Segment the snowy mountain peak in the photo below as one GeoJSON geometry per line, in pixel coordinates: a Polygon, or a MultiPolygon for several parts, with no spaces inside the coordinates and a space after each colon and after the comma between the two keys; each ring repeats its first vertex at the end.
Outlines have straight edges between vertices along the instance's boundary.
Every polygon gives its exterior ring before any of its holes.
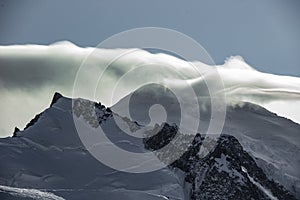
{"type": "MultiPolygon", "coordinates": [[[[102,104],[83,99],[74,99],[66,98],[57,92],[54,96],[50,107],[31,120],[23,131],[17,131],[15,137],[0,139],[0,150],[2,154],[0,161],[0,185],[10,186],[9,190],[17,190],[15,187],[40,189],[66,199],[94,199],[100,196],[104,199],[211,199],[215,195],[222,199],[234,199],[238,198],[249,199],[294,199],[299,196],[299,174],[297,170],[299,166],[299,159],[293,155],[300,150],[298,142],[300,126],[280,117],[252,104],[247,104],[229,109],[222,136],[215,147],[203,146],[202,142],[205,138],[200,134],[192,135],[184,134],[174,140],[178,130],[177,124],[163,123],[147,129],[138,121],[132,121],[129,117],[113,112],[102,104]],[[114,170],[95,159],[81,141],[74,125],[74,116],[88,121],[90,126],[100,127],[106,131],[106,135],[115,145],[124,150],[139,153],[147,151],[154,151],[166,145],[171,145],[173,152],[186,146],[186,141],[191,141],[189,137],[192,137],[192,143],[188,143],[188,150],[171,165],[151,173],[132,174],[114,170]],[[212,149],[206,157],[198,155],[201,148],[212,149]],[[146,138],[134,138],[138,131],[145,131],[146,138]],[[119,126],[116,121],[129,131],[130,135],[126,134],[119,126]],[[89,111],[95,112],[97,118],[91,118],[89,111]],[[155,131],[155,135],[150,134],[155,131]]],[[[138,112],[137,108],[143,109],[143,104],[139,100],[132,111],[138,112]]],[[[10,198],[9,194],[2,191],[0,186],[0,197],[10,198]]],[[[162,155],[157,154],[159,159],[175,153],[162,155]]],[[[204,119],[202,123],[210,123],[204,119]]],[[[101,144],[101,141],[93,141],[97,143],[101,144]]],[[[143,96],[138,96],[142,100],[143,96]]]]}
{"type": "Polygon", "coordinates": [[[62,98],[64,96],[58,92],[55,92],[54,96],[53,97],[51,102],[50,107],[58,101],[58,99],[62,98]]]}

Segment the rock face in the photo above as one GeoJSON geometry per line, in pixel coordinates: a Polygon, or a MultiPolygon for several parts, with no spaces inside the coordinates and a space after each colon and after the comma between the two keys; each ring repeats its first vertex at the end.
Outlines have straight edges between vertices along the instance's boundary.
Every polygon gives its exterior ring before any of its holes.
{"type": "MultiPolygon", "coordinates": [[[[72,105],[72,100],[59,96],[51,106],[32,120],[23,131],[17,131],[14,137],[0,139],[0,199],[54,199],[58,200],[67,199],[107,199],[111,200],[118,199],[130,200],[141,199],[151,200],[164,199],[284,199],[296,199],[294,194],[290,192],[278,182],[273,180],[258,164],[259,159],[249,153],[235,136],[224,134],[218,139],[217,144],[204,159],[199,154],[204,138],[201,134],[194,135],[182,134],[177,137],[178,131],[177,125],[165,123],[147,129],[142,125],[125,117],[120,116],[99,103],[92,102],[85,100],[80,100],[72,105]],[[86,122],[92,128],[100,126],[107,131],[108,136],[118,147],[129,151],[140,152],[159,149],[166,145],[171,145],[173,150],[187,148],[186,152],[168,167],[149,173],[134,174],[117,171],[101,163],[92,156],[82,143],[76,131],[72,113],[86,122]],[[133,133],[145,130],[146,138],[136,138],[128,135],[120,130],[115,121],[119,121],[133,133]],[[96,113],[91,116],[91,111],[96,113]],[[152,135],[153,132],[158,134],[152,135]]],[[[267,111],[262,113],[255,110],[257,116],[270,117],[267,111]]],[[[156,155],[161,159],[172,154],[172,151],[165,155],[156,155]]],[[[239,110],[236,112],[253,112],[252,106],[250,110],[239,110]]],[[[232,111],[229,115],[232,121],[235,115],[232,111]]],[[[278,123],[282,120],[278,117],[278,123]]]]}
{"type": "MultiPolygon", "coordinates": [[[[195,200],[210,199],[292,199],[296,199],[294,196],[279,184],[268,178],[261,168],[258,167],[255,161],[243,148],[235,137],[228,135],[222,135],[217,142],[217,146],[206,157],[202,158],[198,155],[204,138],[199,134],[197,134],[187,152],[179,159],[172,164],[169,168],[178,168],[185,172],[185,181],[192,184],[190,198],[195,200]]],[[[154,150],[160,148],[162,144],[168,143],[174,136],[177,132],[177,128],[166,124],[164,126],[158,134],[152,137],[145,139],[145,147],[154,150]],[[165,133],[169,136],[167,138],[165,133]]],[[[184,144],[184,138],[181,138],[181,139],[184,144]]]]}
{"type": "Polygon", "coordinates": [[[51,102],[50,107],[58,101],[58,99],[62,98],[63,97],[60,93],[56,92],[55,93],[53,97],[51,102]]]}
{"type": "Polygon", "coordinates": [[[259,168],[251,156],[243,150],[237,139],[232,136],[226,135],[221,136],[215,149],[206,158],[199,159],[192,149],[182,158],[172,165],[183,170],[187,173],[187,181],[192,182],[192,199],[277,199],[297,199],[280,185],[267,177],[261,168],[259,168]]]}

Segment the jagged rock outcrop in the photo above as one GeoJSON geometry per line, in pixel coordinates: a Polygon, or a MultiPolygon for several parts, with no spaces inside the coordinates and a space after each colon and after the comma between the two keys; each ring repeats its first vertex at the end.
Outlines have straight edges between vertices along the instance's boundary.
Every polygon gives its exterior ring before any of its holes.
{"type": "Polygon", "coordinates": [[[53,97],[51,102],[50,107],[58,101],[58,99],[62,98],[63,97],[59,92],[55,92],[54,96],[53,97]]]}
{"type": "MultiPolygon", "coordinates": [[[[199,152],[204,138],[199,134],[197,134],[187,152],[170,166],[172,168],[178,168],[186,173],[185,180],[192,184],[191,195],[191,199],[197,200],[222,199],[291,199],[289,200],[296,199],[294,196],[279,184],[268,178],[261,168],[258,167],[255,161],[243,148],[239,142],[235,137],[228,135],[222,135],[217,142],[217,146],[204,158],[200,157],[199,152]]],[[[177,128],[164,123],[164,126],[158,134],[145,140],[145,147],[149,149],[154,150],[161,148],[162,144],[168,144],[177,132],[177,128]]],[[[184,144],[184,138],[182,137],[180,139],[184,144]]]]}

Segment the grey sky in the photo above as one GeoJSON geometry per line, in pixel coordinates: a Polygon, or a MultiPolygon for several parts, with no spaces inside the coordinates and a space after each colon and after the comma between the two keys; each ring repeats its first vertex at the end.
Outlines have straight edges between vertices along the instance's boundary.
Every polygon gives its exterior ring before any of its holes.
{"type": "Polygon", "coordinates": [[[217,64],[221,64],[226,57],[233,55],[241,55],[246,61],[259,70],[277,74],[300,76],[300,36],[300,1],[296,0],[253,0],[248,2],[236,0],[219,1],[215,0],[203,1],[139,1],[117,1],[113,0],[101,1],[63,1],[56,0],[42,1],[30,1],[0,0],[0,45],[35,43],[40,44],[47,44],[62,40],[69,40],[80,46],[95,46],[103,40],[116,33],[133,28],[147,26],[156,26],[174,29],[189,35],[205,47],[217,64]]]}

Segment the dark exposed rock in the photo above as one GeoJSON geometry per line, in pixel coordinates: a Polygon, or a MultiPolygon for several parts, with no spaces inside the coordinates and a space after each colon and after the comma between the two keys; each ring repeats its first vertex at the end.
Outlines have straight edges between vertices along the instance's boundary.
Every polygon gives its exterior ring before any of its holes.
{"type": "Polygon", "coordinates": [[[58,98],[59,100],[62,96],[63,97],[60,93],[56,92],[55,93],[53,97],[51,102],[50,107],[58,101],[58,98]]]}
{"type": "MultiPolygon", "coordinates": [[[[152,137],[146,137],[144,140],[145,146],[147,149],[156,150],[160,149],[166,145],[174,138],[177,133],[178,129],[176,125],[172,126],[166,123],[164,123],[160,126],[156,124],[154,128],[151,132],[152,137]],[[153,134],[154,132],[154,136],[153,134]]],[[[146,134],[147,136],[147,133],[146,134]]]]}
{"type": "Polygon", "coordinates": [[[100,104],[102,103],[95,103],[87,100],[81,99],[77,99],[73,101],[73,103],[72,110],[75,115],[75,116],[79,117],[82,116],[92,127],[96,128],[107,119],[112,116],[112,111],[108,108],[107,108],[103,105],[100,104]]]}
{"type": "MultiPolygon", "coordinates": [[[[280,185],[272,180],[269,180],[261,168],[259,168],[252,157],[245,151],[243,149],[237,139],[232,136],[224,135],[219,138],[217,145],[214,150],[203,159],[198,158],[192,147],[186,155],[173,164],[174,167],[178,167],[187,173],[187,176],[191,181],[193,188],[192,199],[270,199],[251,179],[271,192],[271,194],[279,199],[296,199],[289,192],[280,185]],[[179,164],[180,163],[186,163],[186,165],[179,164]]],[[[194,147],[198,150],[198,145],[194,147]]]]}
{"type": "Polygon", "coordinates": [[[17,132],[19,132],[21,130],[17,127],[16,126],[13,133],[13,137],[17,137],[17,132]]]}
{"type": "Polygon", "coordinates": [[[32,126],[37,122],[40,117],[41,117],[42,113],[39,114],[38,114],[25,126],[24,130],[25,130],[32,126]]]}
{"type": "Polygon", "coordinates": [[[111,109],[109,108],[107,108],[106,111],[110,113],[112,113],[111,109]]]}
{"type": "MultiPolygon", "coordinates": [[[[255,161],[243,148],[235,137],[227,135],[223,135],[218,139],[216,147],[205,157],[201,158],[198,154],[204,139],[200,134],[197,134],[186,152],[169,167],[174,168],[178,168],[185,172],[185,181],[191,183],[192,187],[191,195],[191,199],[197,200],[208,199],[271,199],[262,188],[265,188],[270,194],[278,199],[287,199],[291,200],[296,199],[293,195],[288,192],[284,187],[270,179],[266,176],[262,169],[258,167],[255,161]]],[[[148,149],[155,150],[160,148],[171,141],[177,131],[177,127],[173,127],[165,123],[160,132],[156,135],[144,140],[145,146],[148,149]]],[[[186,138],[180,138],[183,144],[185,139],[186,138]]]]}

